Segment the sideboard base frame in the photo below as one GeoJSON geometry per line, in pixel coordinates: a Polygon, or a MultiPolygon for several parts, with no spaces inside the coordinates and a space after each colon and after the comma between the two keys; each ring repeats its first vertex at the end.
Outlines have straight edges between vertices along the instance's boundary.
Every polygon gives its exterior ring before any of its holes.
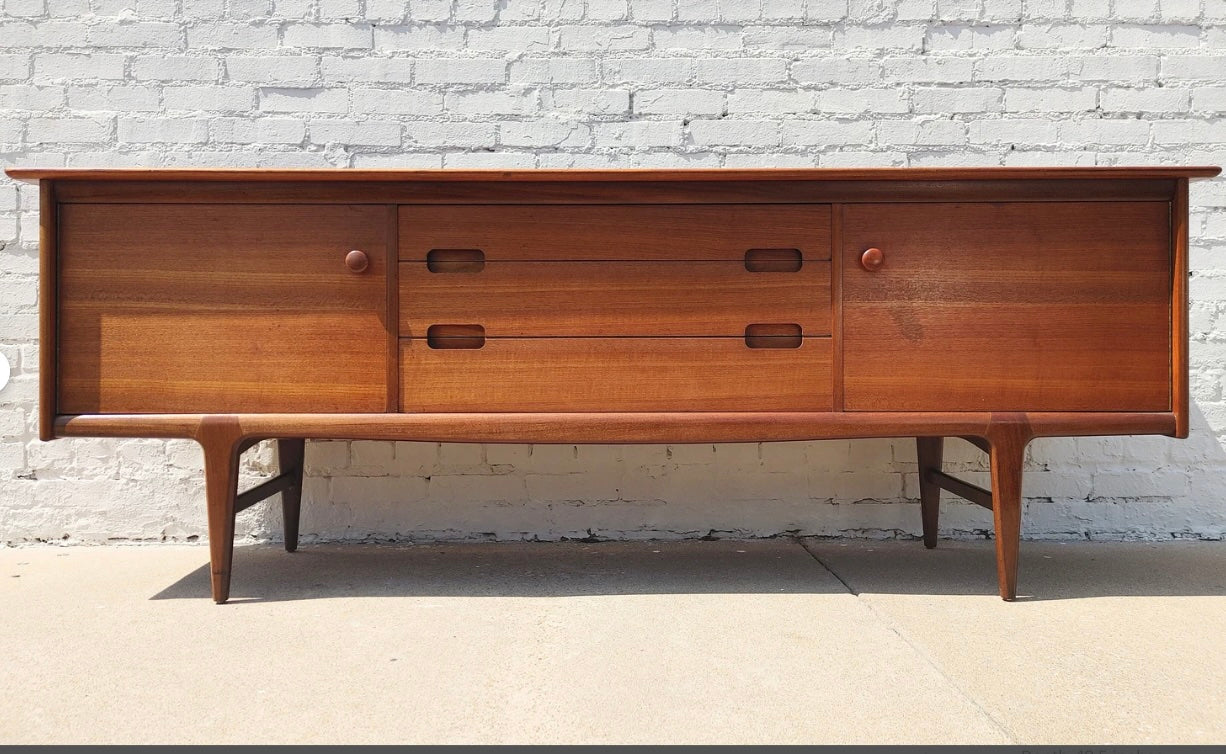
{"type": "Polygon", "coordinates": [[[305,438],[317,439],[558,444],[712,443],[901,437],[916,436],[924,546],[931,548],[937,544],[940,493],[943,489],[993,511],[999,591],[1004,600],[1016,599],[1021,525],[1023,460],[1027,444],[1035,437],[1144,434],[1177,435],[1174,413],[999,413],[895,414],[868,412],[839,414],[796,412],[671,412],[667,413],[455,414],[376,415],[184,415],[60,416],[55,423],[56,436],[193,438],[204,451],[213,600],[220,604],[228,601],[236,513],[281,492],[285,546],[290,553],[297,549],[305,438]],[[945,438],[962,438],[990,455],[991,491],[963,481],[940,470],[945,438]],[[257,442],[278,439],[279,474],[242,494],[237,490],[240,455],[257,442]]]}

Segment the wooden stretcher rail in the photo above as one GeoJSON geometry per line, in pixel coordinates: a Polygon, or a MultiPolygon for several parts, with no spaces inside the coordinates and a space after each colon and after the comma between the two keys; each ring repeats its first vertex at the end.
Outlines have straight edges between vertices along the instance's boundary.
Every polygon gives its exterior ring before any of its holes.
{"type": "MultiPolygon", "coordinates": [[[[229,416],[243,437],[261,438],[302,437],[329,439],[548,444],[697,443],[788,441],[882,437],[933,436],[957,436],[986,437],[994,421],[1026,422],[1035,437],[1146,434],[1171,435],[1177,423],[1172,413],[1065,413],[999,414],[989,413],[664,412],[610,413],[578,413],[297,414],[246,414],[229,416]]],[[[89,415],[57,417],[57,436],[194,438],[209,415],[89,415]]]]}

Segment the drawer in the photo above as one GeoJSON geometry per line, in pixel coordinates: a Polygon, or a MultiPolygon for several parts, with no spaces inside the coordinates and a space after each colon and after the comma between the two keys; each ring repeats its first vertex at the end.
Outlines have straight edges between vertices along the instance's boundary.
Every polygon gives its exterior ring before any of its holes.
{"type": "Polygon", "coordinates": [[[413,205],[399,207],[399,260],[424,261],[432,250],[479,250],[488,261],[662,260],[741,261],[750,249],[797,249],[805,260],[829,260],[831,255],[831,211],[829,205],[622,205],[600,206],[551,205],[525,206],[478,205],[413,205]]]}
{"type": "Polygon", "coordinates": [[[481,348],[432,348],[425,339],[401,340],[401,405],[405,412],[660,411],[827,411],[832,409],[831,342],[829,338],[803,338],[798,348],[749,348],[744,338],[489,338],[481,348]]]}
{"type": "Polygon", "coordinates": [[[423,261],[400,263],[400,336],[424,338],[430,325],[456,322],[482,324],[489,337],[542,336],[742,336],[747,325],[757,323],[794,323],[807,335],[829,335],[831,314],[829,261],[802,261],[798,256],[794,265],[786,263],[776,268],[785,271],[749,271],[744,261],[686,262],[492,262],[475,265],[429,265],[423,261]]]}

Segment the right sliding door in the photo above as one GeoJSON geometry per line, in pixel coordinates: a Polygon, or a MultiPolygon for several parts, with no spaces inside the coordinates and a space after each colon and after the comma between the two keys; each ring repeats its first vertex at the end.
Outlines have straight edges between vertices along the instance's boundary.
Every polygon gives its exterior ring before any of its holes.
{"type": "Polygon", "coordinates": [[[1171,276],[1169,203],[1163,202],[1009,202],[1005,203],[916,203],[843,205],[842,249],[844,409],[869,411],[1167,411],[1171,405],[1171,276]]]}

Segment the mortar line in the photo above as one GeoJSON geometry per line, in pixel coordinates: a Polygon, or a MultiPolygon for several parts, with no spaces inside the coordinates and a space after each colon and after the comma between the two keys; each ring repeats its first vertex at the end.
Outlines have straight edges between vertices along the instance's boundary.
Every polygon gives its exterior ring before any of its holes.
{"type": "Polygon", "coordinates": [[[902,631],[867,599],[846,579],[820,557],[804,538],[797,538],[797,542],[812,559],[847,589],[848,593],[855,597],[883,627],[898,637],[928,665],[955,693],[983,715],[992,725],[1002,733],[1011,744],[1019,744],[1009,728],[946,672],[936,659],[925,649],[914,641],[902,631]]]}

